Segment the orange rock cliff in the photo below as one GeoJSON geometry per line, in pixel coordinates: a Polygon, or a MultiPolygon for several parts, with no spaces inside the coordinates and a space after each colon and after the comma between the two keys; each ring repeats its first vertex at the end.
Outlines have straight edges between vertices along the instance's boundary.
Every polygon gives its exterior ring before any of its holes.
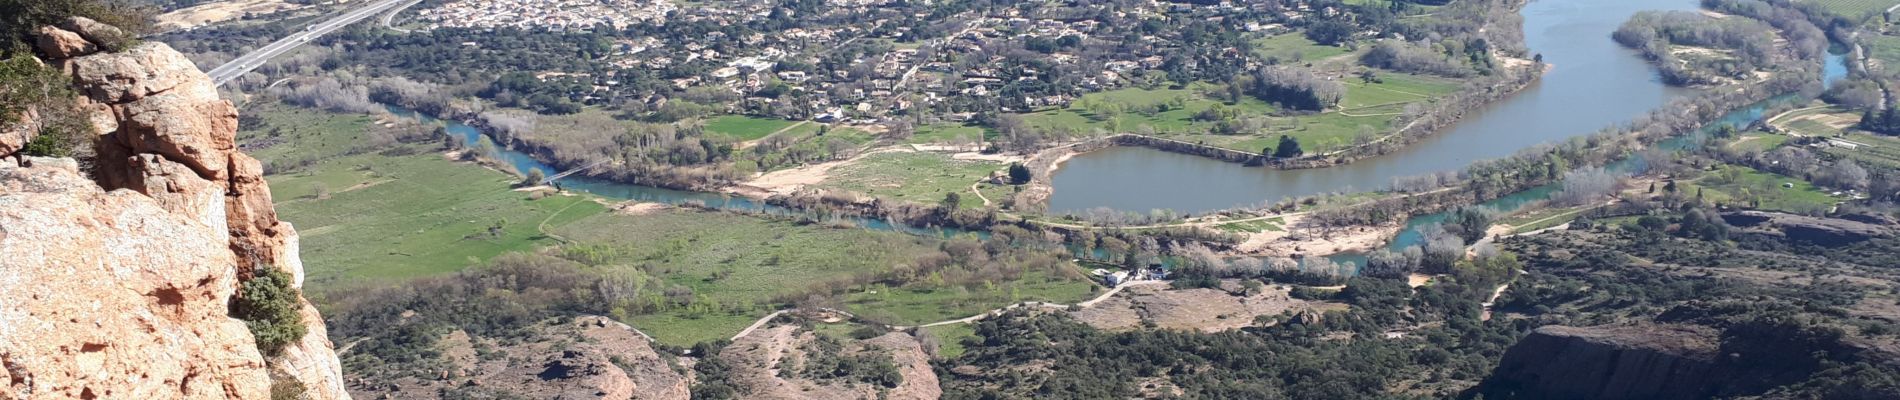
{"type": "Polygon", "coordinates": [[[71,76],[78,103],[97,134],[93,141],[96,158],[87,174],[71,159],[26,157],[18,152],[37,135],[39,113],[29,109],[12,126],[0,126],[0,398],[125,398],[130,399],[267,398],[290,389],[312,399],[347,399],[339,363],[316,309],[299,297],[305,335],[274,356],[264,356],[244,321],[231,317],[231,300],[256,268],[269,265],[289,273],[295,288],[304,280],[296,233],[290,224],[277,219],[259,161],[236,151],[237,111],[229,101],[220,99],[208,76],[171,47],[149,41],[119,52],[102,52],[102,38],[118,35],[113,27],[77,17],[57,27],[41,28],[34,39],[45,63],[71,76]]]}

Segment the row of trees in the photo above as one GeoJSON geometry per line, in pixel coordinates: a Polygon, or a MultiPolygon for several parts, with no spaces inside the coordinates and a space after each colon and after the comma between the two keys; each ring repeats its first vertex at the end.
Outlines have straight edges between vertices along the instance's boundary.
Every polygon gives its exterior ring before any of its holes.
{"type": "Polygon", "coordinates": [[[1260,69],[1254,73],[1249,94],[1262,100],[1278,104],[1287,108],[1306,111],[1322,111],[1327,108],[1335,106],[1342,100],[1346,92],[1344,85],[1339,82],[1321,77],[1306,69],[1275,66],[1260,69]]]}

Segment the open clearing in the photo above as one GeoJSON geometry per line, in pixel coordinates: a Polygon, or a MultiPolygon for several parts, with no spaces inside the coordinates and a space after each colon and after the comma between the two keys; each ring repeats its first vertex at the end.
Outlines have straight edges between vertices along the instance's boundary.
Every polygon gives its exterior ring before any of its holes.
{"type": "Polygon", "coordinates": [[[269,165],[269,179],[281,218],[294,224],[302,233],[301,250],[310,280],[322,287],[341,287],[452,272],[505,252],[530,250],[557,242],[538,231],[540,225],[557,226],[604,212],[606,208],[583,196],[553,196],[536,199],[533,193],[511,191],[510,185],[518,178],[472,164],[448,161],[438,154],[434,143],[375,146],[365,137],[381,128],[369,116],[336,114],[284,106],[265,106],[246,111],[264,121],[239,133],[247,151],[269,165]],[[375,153],[357,147],[374,146],[375,153]]]}
{"type": "Polygon", "coordinates": [[[1066,304],[1071,304],[1091,297],[1099,287],[1088,281],[1055,276],[1045,271],[1030,271],[1011,281],[994,283],[973,288],[955,287],[891,287],[877,284],[855,291],[846,296],[847,309],[861,316],[898,325],[914,325],[967,317],[1024,301],[1035,301],[1066,304]]]}
{"type": "MultiPolygon", "coordinates": [[[[713,118],[707,121],[704,127],[707,132],[722,135],[734,140],[743,141],[756,140],[794,125],[797,121],[792,121],[737,115],[727,115],[713,118]]],[[[813,130],[818,129],[812,125],[813,130]]]]}
{"type": "Polygon", "coordinates": [[[243,17],[249,14],[263,14],[303,7],[280,0],[228,0],[207,3],[180,9],[158,15],[153,18],[156,27],[163,29],[185,29],[208,25],[243,17]]]}
{"type": "MultiPolygon", "coordinates": [[[[936,204],[946,198],[948,193],[959,193],[961,207],[979,208],[983,206],[982,199],[967,192],[970,186],[1004,168],[1005,164],[992,161],[955,159],[946,154],[926,152],[884,152],[863,157],[852,163],[832,168],[818,187],[850,191],[869,196],[892,200],[931,204],[936,204]]],[[[1008,189],[982,183],[979,187],[992,187],[985,194],[1004,194],[1008,189]]]]}
{"type": "Polygon", "coordinates": [[[1804,2],[1809,2],[1817,4],[1828,11],[1852,19],[1875,16],[1888,8],[1900,3],[1893,0],[1800,0],[1804,2]]]}
{"type": "Polygon", "coordinates": [[[1720,168],[1686,184],[1679,182],[1682,192],[1693,196],[1699,193],[1707,200],[1718,203],[1733,203],[1747,201],[1751,204],[1736,204],[1762,209],[1800,213],[1817,210],[1829,210],[1837,200],[1826,192],[1807,181],[1742,166],[1725,165],[1720,168]]]}
{"type": "Polygon", "coordinates": [[[1138,133],[1250,152],[1258,152],[1277,143],[1280,135],[1294,136],[1308,153],[1328,152],[1351,146],[1362,137],[1368,139],[1389,133],[1397,128],[1394,123],[1410,104],[1428,102],[1435,98],[1458,90],[1458,83],[1447,79],[1379,70],[1376,81],[1368,82],[1354,78],[1342,80],[1348,92],[1338,108],[1318,114],[1271,116],[1257,132],[1232,135],[1213,134],[1216,122],[1197,119],[1197,115],[1216,106],[1234,110],[1247,118],[1274,114],[1279,108],[1251,97],[1231,104],[1208,97],[1204,92],[1215,89],[1214,85],[1202,83],[1174,89],[1151,89],[1129,88],[1089,94],[1065,108],[1023,114],[1025,121],[1035,127],[1051,130],[1061,129],[1087,134],[1138,133]]]}

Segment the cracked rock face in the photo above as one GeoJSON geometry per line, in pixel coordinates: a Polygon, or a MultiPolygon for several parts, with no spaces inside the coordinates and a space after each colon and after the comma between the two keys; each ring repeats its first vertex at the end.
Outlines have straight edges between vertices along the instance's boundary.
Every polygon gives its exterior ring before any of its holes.
{"type": "Polygon", "coordinates": [[[161,43],[148,42],[118,53],[100,52],[102,40],[121,35],[115,28],[77,17],[58,27],[42,27],[35,42],[50,63],[71,74],[81,108],[96,131],[94,172],[87,178],[72,160],[18,157],[14,144],[37,134],[31,119],[0,131],[0,368],[0,398],[270,398],[274,379],[295,381],[310,399],[346,398],[338,362],[316,309],[304,300],[301,310],[308,334],[275,357],[262,357],[243,322],[228,316],[231,297],[255,269],[269,264],[290,273],[299,287],[303,277],[294,227],[277,219],[259,162],[235,150],[236,109],[218,96],[209,78],[180,54],[161,43]]]}

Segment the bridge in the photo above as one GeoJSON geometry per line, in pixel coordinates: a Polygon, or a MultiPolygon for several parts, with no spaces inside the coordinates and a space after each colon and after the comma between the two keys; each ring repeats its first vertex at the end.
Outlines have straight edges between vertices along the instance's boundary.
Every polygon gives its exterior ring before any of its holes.
{"type": "Polygon", "coordinates": [[[612,160],[602,160],[582,167],[576,168],[547,177],[539,182],[540,185],[545,185],[552,184],[554,181],[571,176],[578,173],[586,171],[598,166],[609,163],[612,160]]]}

